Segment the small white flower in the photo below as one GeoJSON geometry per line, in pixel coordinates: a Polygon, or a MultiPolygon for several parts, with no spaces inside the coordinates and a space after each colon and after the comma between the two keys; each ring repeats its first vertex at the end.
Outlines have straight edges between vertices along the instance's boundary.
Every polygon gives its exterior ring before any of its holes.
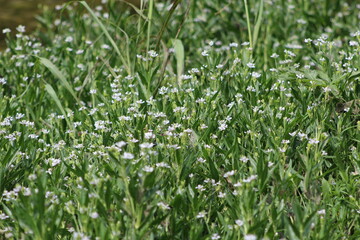
{"type": "Polygon", "coordinates": [[[257,179],[257,175],[251,175],[251,176],[245,179],[243,179],[244,184],[245,183],[249,183],[254,180],[257,179]]]}
{"type": "Polygon", "coordinates": [[[211,239],[214,240],[220,239],[220,235],[216,233],[214,233],[213,235],[212,233],[211,239]]]}
{"type": "Polygon", "coordinates": [[[303,25],[307,23],[306,20],[302,19],[298,19],[297,22],[298,23],[303,25]]]}
{"type": "Polygon", "coordinates": [[[230,42],[229,47],[236,47],[234,48],[238,47],[238,43],[234,42],[232,43],[231,44],[230,42]]]}
{"type": "Polygon", "coordinates": [[[25,26],[21,25],[19,25],[16,29],[18,32],[23,33],[25,32],[25,26]]]}
{"type": "Polygon", "coordinates": [[[95,219],[99,217],[99,214],[96,212],[94,212],[90,214],[90,217],[94,219],[95,219]]]}
{"type": "Polygon", "coordinates": [[[245,156],[241,156],[243,157],[240,157],[240,161],[244,162],[245,163],[249,161],[249,158],[245,156]]]}
{"type": "Polygon", "coordinates": [[[317,214],[321,215],[325,215],[326,214],[326,210],[324,209],[317,211],[317,214]]]}
{"type": "Polygon", "coordinates": [[[3,213],[0,213],[0,220],[4,220],[8,218],[10,217],[3,213]]]}
{"type": "Polygon", "coordinates": [[[135,156],[131,153],[126,152],[123,154],[123,158],[126,159],[133,159],[134,157],[135,156]]]}
{"type": "Polygon", "coordinates": [[[349,44],[351,46],[359,46],[359,43],[356,41],[350,41],[349,44]]]}
{"type": "Polygon", "coordinates": [[[243,221],[238,219],[238,220],[235,221],[236,225],[241,226],[245,223],[243,221]]]}
{"type": "Polygon", "coordinates": [[[152,143],[143,143],[139,145],[140,147],[140,148],[144,149],[142,148],[147,148],[148,149],[153,147],[155,145],[152,143]]]}
{"type": "Polygon", "coordinates": [[[109,46],[110,45],[105,44],[101,45],[101,48],[106,49],[111,49],[111,47],[109,46]]]}
{"type": "Polygon", "coordinates": [[[149,131],[150,132],[146,132],[144,135],[145,139],[150,139],[155,138],[155,134],[154,136],[153,132],[149,131]]]}
{"type": "Polygon", "coordinates": [[[68,42],[69,43],[73,41],[73,37],[69,36],[65,38],[65,42],[68,42]]]}
{"type": "Polygon", "coordinates": [[[252,77],[257,78],[261,77],[261,74],[257,72],[252,72],[251,75],[252,77]]]}
{"type": "Polygon", "coordinates": [[[253,63],[247,63],[247,66],[250,68],[255,68],[255,64],[253,63]]]}
{"type": "Polygon", "coordinates": [[[220,192],[219,191],[218,197],[220,198],[224,198],[226,195],[226,193],[220,192]]]}
{"type": "Polygon", "coordinates": [[[156,205],[159,207],[163,209],[164,210],[169,210],[170,208],[168,205],[162,202],[160,202],[156,205]]]}
{"type": "Polygon", "coordinates": [[[234,170],[227,172],[222,176],[225,178],[232,176],[236,173],[235,172],[234,170]]]}
{"type": "Polygon", "coordinates": [[[204,211],[202,211],[198,213],[196,217],[197,218],[204,218],[206,216],[206,212],[204,211]]]}
{"type": "Polygon", "coordinates": [[[311,145],[319,143],[319,141],[315,139],[309,139],[309,144],[313,144],[311,145]]]}
{"type": "Polygon", "coordinates": [[[257,239],[256,235],[250,234],[248,234],[244,236],[244,240],[257,240],[257,239]]]}
{"type": "Polygon", "coordinates": [[[209,56],[208,52],[205,50],[200,54],[203,56],[209,56]]]}
{"type": "Polygon", "coordinates": [[[145,166],[143,169],[143,171],[150,173],[154,171],[154,168],[150,166],[145,166]]]}
{"type": "Polygon", "coordinates": [[[159,54],[155,51],[153,50],[149,50],[151,51],[148,51],[149,56],[153,58],[157,57],[158,55],[159,54]]]}
{"type": "Polygon", "coordinates": [[[12,31],[8,28],[6,28],[2,30],[3,35],[4,34],[9,33],[12,31]]]}
{"type": "Polygon", "coordinates": [[[115,145],[116,147],[121,148],[127,144],[126,142],[122,141],[115,143],[115,145]]]}
{"type": "Polygon", "coordinates": [[[330,92],[331,90],[331,88],[327,86],[325,87],[323,87],[323,91],[326,92],[330,92]]]}
{"type": "Polygon", "coordinates": [[[297,74],[296,75],[297,78],[302,79],[305,77],[304,74],[299,73],[297,74]]]}

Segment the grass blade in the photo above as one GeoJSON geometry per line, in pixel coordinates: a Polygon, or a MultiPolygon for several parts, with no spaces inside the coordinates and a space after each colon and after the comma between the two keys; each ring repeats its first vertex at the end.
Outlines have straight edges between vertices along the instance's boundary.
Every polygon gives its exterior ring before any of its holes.
{"type": "Polygon", "coordinates": [[[256,45],[257,40],[258,38],[260,27],[262,23],[263,12],[264,6],[264,1],[262,0],[260,2],[260,6],[256,22],[254,29],[253,36],[253,47],[257,46],[256,45]]]}
{"type": "Polygon", "coordinates": [[[81,3],[88,11],[92,17],[100,27],[103,32],[107,38],[110,42],[112,46],[113,47],[120,58],[121,61],[125,67],[129,75],[130,73],[131,75],[130,64],[126,62],[124,57],[121,53],[120,50],[113,39],[110,35],[106,28],[93,11],[85,1],[80,1],[80,5],[81,3]]]}
{"type": "Polygon", "coordinates": [[[45,58],[39,57],[40,62],[46,67],[47,67],[54,76],[59,79],[62,85],[67,89],[77,102],[79,102],[79,100],[76,95],[74,91],[69,83],[59,69],[49,60],[45,58]]]}
{"type": "Polygon", "coordinates": [[[177,77],[179,85],[181,86],[181,76],[183,75],[184,69],[184,47],[181,40],[177,39],[175,39],[174,42],[175,56],[177,63],[177,77]]]}

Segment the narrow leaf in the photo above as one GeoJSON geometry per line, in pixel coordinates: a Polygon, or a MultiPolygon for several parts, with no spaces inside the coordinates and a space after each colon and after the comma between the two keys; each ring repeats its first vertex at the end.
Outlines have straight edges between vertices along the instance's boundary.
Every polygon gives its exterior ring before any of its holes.
{"type": "Polygon", "coordinates": [[[181,40],[177,39],[175,39],[174,42],[175,56],[177,63],[177,77],[179,85],[181,86],[181,76],[183,75],[184,67],[184,47],[181,40]]]}
{"type": "Polygon", "coordinates": [[[59,79],[61,83],[69,92],[74,98],[78,103],[79,101],[74,91],[69,83],[59,69],[49,60],[45,58],[39,57],[40,62],[46,67],[47,67],[54,76],[59,79]]]}

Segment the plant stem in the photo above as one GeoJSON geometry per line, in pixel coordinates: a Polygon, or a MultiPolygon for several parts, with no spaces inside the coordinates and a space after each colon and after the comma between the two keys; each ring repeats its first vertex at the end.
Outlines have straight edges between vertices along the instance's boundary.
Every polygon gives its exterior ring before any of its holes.
{"type": "Polygon", "coordinates": [[[246,15],[247,22],[248,34],[250,44],[250,48],[253,48],[252,36],[252,32],[250,22],[250,18],[248,9],[248,5],[247,0],[244,0],[246,15]]]}

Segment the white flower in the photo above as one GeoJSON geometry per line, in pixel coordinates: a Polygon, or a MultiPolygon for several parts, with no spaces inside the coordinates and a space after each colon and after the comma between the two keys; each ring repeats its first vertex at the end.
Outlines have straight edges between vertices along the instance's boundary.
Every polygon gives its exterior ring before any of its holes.
{"type": "Polygon", "coordinates": [[[240,158],[240,162],[241,161],[245,163],[249,161],[249,158],[245,156],[243,156],[240,158]]]}
{"type": "Polygon", "coordinates": [[[323,91],[326,92],[330,92],[331,90],[331,88],[327,86],[325,87],[323,87],[323,91]]]}
{"type": "Polygon", "coordinates": [[[21,25],[19,25],[16,29],[18,32],[23,33],[25,32],[25,26],[21,25]]]}
{"type": "Polygon", "coordinates": [[[261,77],[261,74],[256,72],[252,72],[251,75],[252,77],[257,78],[261,77]]]}
{"type": "Polygon", "coordinates": [[[303,25],[307,23],[306,20],[302,19],[298,19],[297,22],[297,23],[302,24],[303,24],[303,25]]]}
{"type": "Polygon", "coordinates": [[[326,214],[326,210],[324,209],[317,211],[317,214],[321,215],[325,215],[326,214]]]}
{"type": "Polygon", "coordinates": [[[200,191],[201,191],[201,192],[206,190],[203,185],[199,185],[201,184],[198,185],[194,188],[198,190],[200,191]]]}
{"type": "Polygon", "coordinates": [[[203,56],[209,56],[208,52],[205,50],[200,54],[203,56]]]}
{"type": "Polygon", "coordinates": [[[96,212],[94,212],[90,214],[90,217],[94,219],[95,219],[99,217],[99,214],[96,212]]]}
{"type": "Polygon", "coordinates": [[[115,143],[115,145],[116,147],[121,148],[127,144],[126,142],[122,141],[115,143]]]}
{"type": "Polygon", "coordinates": [[[244,236],[244,240],[257,240],[257,239],[256,235],[250,234],[248,234],[244,236]]]}
{"type": "Polygon", "coordinates": [[[106,128],[105,125],[105,121],[99,120],[101,121],[96,121],[94,125],[95,126],[95,130],[101,130],[106,128]]]}
{"type": "Polygon", "coordinates": [[[249,183],[257,178],[257,175],[252,175],[246,179],[243,179],[244,184],[245,183],[249,183]]]}
{"type": "Polygon", "coordinates": [[[168,205],[162,202],[160,202],[156,205],[159,207],[163,209],[164,210],[169,210],[170,208],[168,205]]]}
{"type": "Polygon", "coordinates": [[[219,121],[219,128],[218,126],[219,130],[223,131],[227,129],[228,126],[224,120],[220,120],[222,121],[219,121]]]}
{"type": "Polygon", "coordinates": [[[220,235],[216,233],[214,233],[211,237],[212,240],[215,240],[220,239],[220,235]]]}
{"type": "Polygon", "coordinates": [[[157,57],[158,55],[156,51],[152,50],[148,51],[149,56],[153,58],[157,57]]]}
{"type": "Polygon", "coordinates": [[[253,63],[247,63],[247,66],[250,68],[255,68],[255,64],[253,63]]]}
{"type": "Polygon", "coordinates": [[[238,47],[238,43],[234,42],[232,43],[231,44],[230,42],[229,47],[238,47]]]}
{"type": "Polygon", "coordinates": [[[154,171],[154,168],[150,166],[145,166],[143,169],[143,171],[150,173],[154,171]]]}
{"type": "Polygon", "coordinates": [[[0,219],[3,220],[7,219],[8,218],[10,217],[8,216],[3,213],[0,214],[0,219]]]}
{"type": "Polygon", "coordinates": [[[238,220],[235,221],[236,225],[241,226],[245,223],[243,221],[238,219],[238,220]]]}
{"type": "Polygon", "coordinates": [[[354,41],[350,41],[349,44],[351,46],[357,46],[360,44],[358,42],[354,41]]]}
{"type": "Polygon", "coordinates": [[[65,42],[69,42],[68,43],[73,41],[73,37],[69,36],[65,38],[65,42]]]}
{"type": "Polygon", "coordinates": [[[1,85],[5,85],[7,82],[5,78],[0,78],[0,83],[1,85]]]}
{"type": "Polygon", "coordinates": [[[47,160],[48,164],[49,162],[51,166],[54,167],[61,163],[61,160],[59,159],[54,158],[50,158],[47,160]]]}
{"type": "Polygon", "coordinates": [[[133,159],[134,157],[135,156],[131,153],[125,152],[123,156],[124,159],[133,159]]]}
{"type": "Polygon", "coordinates": [[[220,192],[219,191],[218,197],[220,198],[224,198],[226,195],[226,193],[220,192]]]}
{"type": "Polygon", "coordinates": [[[299,73],[297,74],[296,75],[297,78],[302,79],[305,77],[304,74],[299,73]]]}
{"type": "Polygon", "coordinates": [[[319,143],[319,141],[315,139],[309,139],[309,144],[315,144],[319,143]]]}
{"type": "Polygon", "coordinates": [[[200,211],[196,217],[197,218],[204,218],[206,214],[206,212],[205,211],[201,211],[201,213],[200,211]]]}
{"type": "Polygon", "coordinates": [[[4,34],[9,33],[12,31],[8,28],[6,28],[2,30],[3,35],[4,34]]]}
{"type": "Polygon", "coordinates": [[[186,80],[190,79],[193,77],[190,75],[183,75],[182,74],[181,79],[186,80]]]}
{"type": "Polygon", "coordinates": [[[155,134],[154,136],[153,132],[149,131],[150,132],[146,132],[144,135],[145,139],[150,139],[155,138],[155,134]]]}
{"type": "Polygon", "coordinates": [[[228,176],[233,176],[235,173],[235,171],[233,170],[228,172],[227,172],[222,176],[225,178],[230,177],[228,176]]]}
{"type": "Polygon", "coordinates": [[[108,46],[110,45],[105,44],[101,45],[101,48],[106,49],[110,49],[112,47],[108,46]]]}
{"type": "Polygon", "coordinates": [[[148,149],[153,147],[155,145],[152,143],[143,143],[139,145],[141,149],[142,148],[148,148],[148,149]]]}

